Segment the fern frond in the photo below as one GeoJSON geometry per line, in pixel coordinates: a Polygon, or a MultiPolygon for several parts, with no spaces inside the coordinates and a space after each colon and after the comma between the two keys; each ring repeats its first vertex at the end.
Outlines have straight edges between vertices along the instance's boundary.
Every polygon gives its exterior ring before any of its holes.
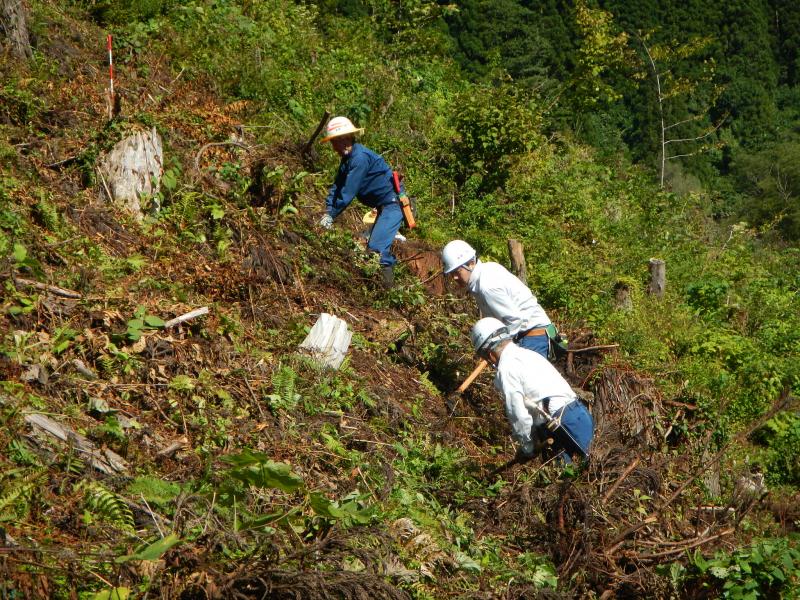
{"type": "Polygon", "coordinates": [[[287,410],[294,409],[299,399],[299,395],[295,393],[295,386],[297,375],[291,367],[283,365],[273,373],[272,380],[273,393],[268,397],[270,401],[270,406],[275,409],[280,408],[287,410]]]}
{"type": "Polygon", "coordinates": [[[280,371],[283,373],[279,383],[278,390],[282,401],[285,406],[293,406],[295,399],[295,391],[296,373],[289,367],[282,367],[280,371]]]}
{"type": "Polygon", "coordinates": [[[91,482],[85,485],[85,500],[87,509],[93,511],[93,516],[99,520],[102,520],[122,528],[131,530],[134,529],[134,520],[133,515],[129,507],[121,497],[98,482],[91,482]]]}
{"type": "Polygon", "coordinates": [[[104,354],[99,357],[98,362],[101,371],[105,374],[112,374],[115,370],[115,366],[114,359],[111,355],[104,354]]]}
{"type": "Polygon", "coordinates": [[[27,512],[27,504],[32,492],[39,484],[39,480],[44,473],[40,470],[30,471],[23,469],[13,469],[0,474],[3,492],[0,496],[0,521],[16,517],[19,511],[27,512]]]}

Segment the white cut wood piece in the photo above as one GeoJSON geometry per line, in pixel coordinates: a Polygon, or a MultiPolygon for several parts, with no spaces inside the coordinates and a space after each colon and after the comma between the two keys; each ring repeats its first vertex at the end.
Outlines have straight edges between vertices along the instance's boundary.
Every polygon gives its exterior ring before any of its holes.
{"type": "Polygon", "coordinates": [[[335,370],[340,367],[346,356],[352,336],[351,332],[346,322],[328,313],[322,313],[300,346],[300,349],[308,353],[317,361],[335,370]]]}
{"type": "Polygon", "coordinates": [[[25,415],[25,421],[34,428],[42,431],[64,442],[71,444],[91,466],[104,473],[109,474],[124,472],[128,470],[128,464],[122,457],[112,451],[105,448],[99,449],[86,437],[42,414],[35,413],[25,415]]]}
{"type": "Polygon", "coordinates": [[[98,166],[102,177],[115,201],[129,210],[140,221],[143,216],[140,200],[141,194],[154,195],[158,193],[163,172],[163,149],[161,139],[154,126],[150,131],[137,131],[117,143],[100,161],[98,166]]]}
{"type": "Polygon", "coordinates": [[[176,325],[209,313],[209,307],[202,307],[192,311],[174,318],[164,323],[164,329],[167,329],[176,325]]]}

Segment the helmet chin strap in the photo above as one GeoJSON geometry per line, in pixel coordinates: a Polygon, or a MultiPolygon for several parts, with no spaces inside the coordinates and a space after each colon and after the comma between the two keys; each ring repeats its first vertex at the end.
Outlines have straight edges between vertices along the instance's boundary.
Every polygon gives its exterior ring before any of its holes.
{"type": "Polygon", "coordinates": [[[476,256],[466,263],[460,266],[462,267],[459,268],[463,268],[469,272],[472,273],[475,267],[475,264],[477,264],[477,256],[476,256]],[[474,263],[472,267],[467,266],[471,263],[474,263]]]}

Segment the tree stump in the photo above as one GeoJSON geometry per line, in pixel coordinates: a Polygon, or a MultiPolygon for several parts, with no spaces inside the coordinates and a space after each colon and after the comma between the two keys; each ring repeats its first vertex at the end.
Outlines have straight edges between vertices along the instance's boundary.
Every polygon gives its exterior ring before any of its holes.
{"type": "Polygon", "coordinates": [[[521,242],[513,239],[508,239],[508,245],[511,262],[512,271],[523,283],[527,285],[527,272],[526,263],[524,255],[524,248],[521,242]]]}
{"type": "Polygon", "coordinates": [[[665,263],[662,259],[651,258],[649,262],[649,268],[651,279],[647,289],[648,293],[659,298],[663,297],[666,284],[665,263]]]}
{"type": "Polygon", "coordinates": [[[614,305],[616,309],[626,311],[632,310],[633,306],[631,296],[630,287],[627,282],[619,281],[614,287],[614,305]]]}
{"type": "Polygon", "coordinates": [[[102,183],[111,199],[131,212],[140,221],[142,217],[141,195],[158,195],[163,169],[163,152],[161,139],[154,126],[151,131],[138,131],[118,142],[107,155],[101,159],[98,168],[102,183]]]}
{"type": "Polygon", "coordinates": [[[7,39],[12,53],[16,58],[26,60],[32,57],[32,52],[27,28],[25,11],[22,0],[0,0],[0,36],[7,39]]]}

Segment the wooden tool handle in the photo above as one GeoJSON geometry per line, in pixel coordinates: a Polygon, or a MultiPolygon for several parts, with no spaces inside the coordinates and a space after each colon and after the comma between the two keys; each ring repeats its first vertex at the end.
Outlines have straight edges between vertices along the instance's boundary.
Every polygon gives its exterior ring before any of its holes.
{"type": "Polygon", "coordinates": [[[481,359],[477,365],[474,369],[457,390],[458,393],[463,393],[473,382],[488,365],[488,361],[481,359]]]}

